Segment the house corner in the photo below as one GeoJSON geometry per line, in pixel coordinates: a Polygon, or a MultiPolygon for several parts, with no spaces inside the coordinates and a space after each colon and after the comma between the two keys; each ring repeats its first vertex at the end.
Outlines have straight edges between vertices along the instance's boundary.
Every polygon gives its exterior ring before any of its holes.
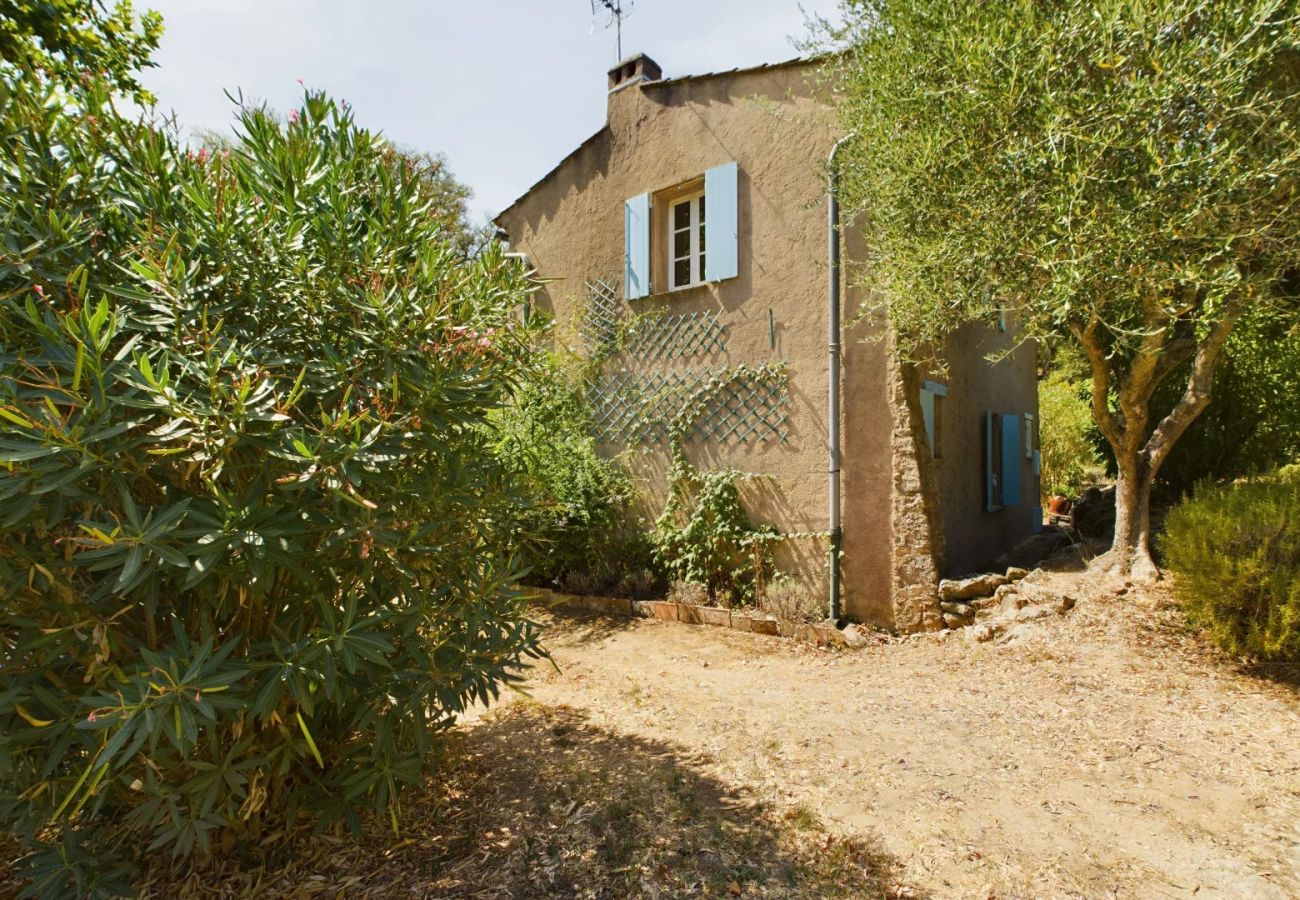
{"type": "Polygon", "coordinates": [[[914,367],[899,360],[891,335],[887,366],[892,424],[891,439],[892,474],[891,495],[891,593],[895,629],[904,633],[939,630],[944,626],[938,600],[937,587],[943,555],[943,531],[940,514],[937,474],[925,448],[924,424],[919,404],[920,374],[914,367]]]}

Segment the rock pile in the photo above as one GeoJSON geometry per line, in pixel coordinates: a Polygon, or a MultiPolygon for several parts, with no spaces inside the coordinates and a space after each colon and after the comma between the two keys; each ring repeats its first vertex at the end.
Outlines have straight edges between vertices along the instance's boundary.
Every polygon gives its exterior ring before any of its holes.
{"type": "Polygon", "coordinates": [[[944,624],[951,629],[974,626],[968,636],[975,641],[988,641],[1003,634],[1015,625],[1054,615],[1063,615],[1075,606],[1074,597],[1049,595],[1043,593],[1023,580],[1030,574],[1025,568],[1011,567],[1004,574],[990,573],[959,580],[942,580],[937,588],[944,624]]]}

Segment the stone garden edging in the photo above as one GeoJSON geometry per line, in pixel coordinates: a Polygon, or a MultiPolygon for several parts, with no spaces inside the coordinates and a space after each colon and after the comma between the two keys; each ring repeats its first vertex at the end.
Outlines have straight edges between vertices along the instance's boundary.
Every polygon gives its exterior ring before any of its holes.
{"type": "Polygon", "coordinates": [[[876,633],[852,623],[841,630],[831,622],[811,623],[791,622],[724,608],[706,607],[661,600],[636,601],[623,598],[566,594],[543,588],[533,588],[547,606],[613,616],[651,618],[691,625],[702,625],[725,628],[750,633],[792,638],[824,647],[860,647],[872,642],[876,633]]]}

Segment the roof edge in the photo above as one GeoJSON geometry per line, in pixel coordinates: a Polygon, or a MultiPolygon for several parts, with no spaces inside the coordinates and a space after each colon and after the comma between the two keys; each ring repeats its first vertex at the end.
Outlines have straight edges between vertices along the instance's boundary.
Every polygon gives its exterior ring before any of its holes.
{"type": "MultiPolygon", "coordinates": [[[[711,72],[692,74],[650,81],[630,82],[627,86],[637,83],[643,90],[689,82],[729,76],[745,75],[805,65],[821,64],[837,55],[834,51],[797,57],[777,62],[711,72]]],[[[502,228],[501,218],[519,205],[553,176],[567,163],[585,148],[609,130],[608,122],[564,157],[491,220],[498,228],[502,228]]]]}
{"type": "Polygon", "coordinates": [[[556,172],[588,146],[594,142],[610,129],[607,122],[599,129],[562,158],[549,170],[492,219],[493,224],[502,227],[501,219],[553,176],[556,172]]]}

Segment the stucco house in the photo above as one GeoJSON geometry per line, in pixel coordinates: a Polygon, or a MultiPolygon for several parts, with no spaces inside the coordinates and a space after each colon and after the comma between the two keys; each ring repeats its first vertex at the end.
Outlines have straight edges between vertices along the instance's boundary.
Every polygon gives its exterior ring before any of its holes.
{"type": "Polygon", "coordinates": [[[650,494],[663,489],[667,459],[663,430],[647,412],[696,385],[721,384],[689,433],[688,454],[699,465],[727,466],[767,476],[747,483],[745,502],[755,520],[820,537],[784,542],[778,563],[833,596],[846,618],[912,631],[943,626],[935,589],[937,579],[975,571],[1042,524],[1038,500],[1036,359],[1033,346],[1016,346],[1006,321],[967,326],[943,348],[948,365],[942,379],[894,361],[885,324],[857,316],[863,300],[853,270],[863,248],[850,223],[842,229],[843,265],[828,213],[828,155],[841,135],[816,58],[708,74],[666,78],[652,59],[638,54],[609,71],[607,123],[497,217],[498,227],[545,281],[538,300],[554,314],[563,332],[597,350],[622,323],[634,322],[592,398],[610,453],[626,451],[650,494]],[[1013,350],[993,364],[990,355],[1013,350]]]}

